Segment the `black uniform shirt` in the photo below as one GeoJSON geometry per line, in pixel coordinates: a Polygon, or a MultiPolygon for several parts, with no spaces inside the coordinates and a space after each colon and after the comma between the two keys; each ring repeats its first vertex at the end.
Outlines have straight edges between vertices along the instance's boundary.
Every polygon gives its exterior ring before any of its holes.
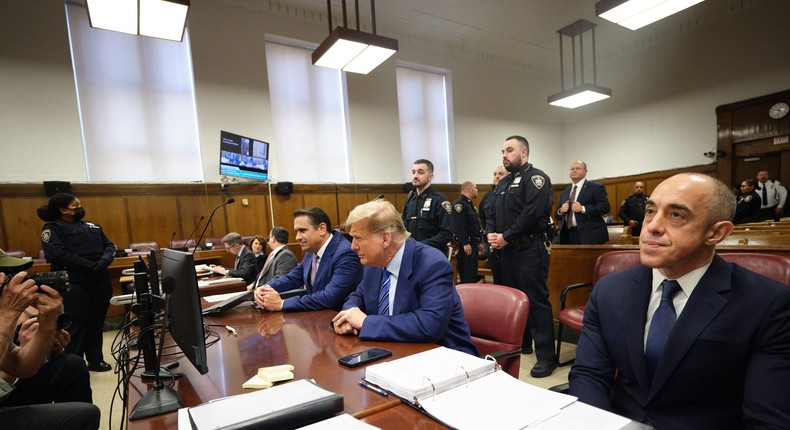
{"type": "Polygon", "coordinates": [[[113,262],[115,247],[104,234],[100,226],[94,223],[85,221],[69,222],[62,219],[58,219],[44,225],[41,236],[41,243],[47,259],[54,265],[53,270],[65,270],[86,273],[91,273],[99,260],[106,260],[108,264],[113,262]]]}
{"type": "Polygon", "coordinates": [[[486,233],[502,233],[506,242],[512,242],[526,235],[545,232],[548,226],[547,222],[554,199],[554,194],[551,188],[550,178],[543,172],[527,163],[520,171],[510,174],[501,180],[496,189],[496,200],[492,217],[487,218],[486,233]]]}
{"type": "Polygon", "coordinates": [[[454,236],[461,246],[468,244],[475,246],[481,242],[481,230],[479,217],[477,211],[472,202],[468,197],[462,195],[453,202],[453,218],[454,236]]]}
{"type": "Polygon", "coordinates": [[[632,220],[636,221],[640,224],[644,220],[645,206],[649,198],[647,195],[638,196],[631,194],[622,202],[618,213],[621,219],[624,221],[624,225],[628,225],[629,221],[632,220]]]}
{"type": "Polygon", "coordinates": [[[446,197],[429,186],[422,194],[410,193],[405,205],[403,213],[403,220],[406,227],[414,239],[443,251],[447,250],[447,243],[452,240],[452,234],[451,204],[446,197]]]}

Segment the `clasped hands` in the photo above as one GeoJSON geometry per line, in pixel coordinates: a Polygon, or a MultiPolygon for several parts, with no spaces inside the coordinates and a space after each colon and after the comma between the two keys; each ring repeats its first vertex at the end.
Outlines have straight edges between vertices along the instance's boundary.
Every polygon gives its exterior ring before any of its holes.
{"type": "Polygon", "coordinates": [[[283,301],[278,292],[268,285],[264,285],[256,289],[254,293],[254,299],[257,305],[263,309],[271,311],[278,311],[282,310],[283,301]]]}

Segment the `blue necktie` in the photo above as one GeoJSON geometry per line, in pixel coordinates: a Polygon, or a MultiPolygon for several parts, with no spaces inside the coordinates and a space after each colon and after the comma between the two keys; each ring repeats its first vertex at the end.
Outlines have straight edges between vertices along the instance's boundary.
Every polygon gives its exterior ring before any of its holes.
{"type": "Polygon", "coordinates": [[[379,294],[378,309],[378,315],[389,315],[389,300],[390,278],[390,273],[384,268],[382,275],[381,282],[381,286],[379,294]]]}
{"type": "Polygon", "coordinates": [[[676,320],[676,312],[673,303],[673,298],[681,289],[677,281],[671,280],[664,280],[661,285],[662,287],[662,294],[660,303],[651,321],[645,348],[645,357],[651,377],[655,372],[658,363],[664,352],[669,335],[676,320]]]}

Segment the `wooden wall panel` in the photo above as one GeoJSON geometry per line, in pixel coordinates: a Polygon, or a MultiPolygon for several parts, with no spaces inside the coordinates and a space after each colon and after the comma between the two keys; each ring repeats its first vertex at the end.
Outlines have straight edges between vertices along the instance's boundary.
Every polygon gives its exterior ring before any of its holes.
{"type": "Polygon", "coordinates": [[[36,198],[8,198],[3,200],[2,208],[3,212],[2,216],[5,224],[4,230],[6,239],[3,244],[3,249],[7,251],[16,250],[23,250],[27,256],[37,258],[40,248],[40,238],[42,227],[44,223],[36,214],[36,209],[47,201],[36,198]]]}
{"type": "Polygon", "coordinates": [[[271,229],[269,220],[268,195],[254,194],[247,194],[243,195],[235,195],[236,203],[226,206],[226,212],[228,220],[228,231],[235,231],[243,235],[252,235],[259,234],[267,236],[271,229]],[[246,206],[242,205],[245,198],[250,203],[246,206]]]}
{"type": "Polygon", "coordinates": [[[160,248],[167,247],[173,232],[180,231],[178,207],[175,199],[171,196],[127,196],[128,213],[130,222],[130,243],[155,241],[159,244],[160,248]]]}
{"type": "Polygon", "coordinates": [[[126,208],[127,203],[124,197],[87,197],[79,199],[86,212],[85,220],[94,222],[100,225],[108,239],[115,244],[117,248],[122,249],[128,248],[130,241],[130,228],[126,208]]]}

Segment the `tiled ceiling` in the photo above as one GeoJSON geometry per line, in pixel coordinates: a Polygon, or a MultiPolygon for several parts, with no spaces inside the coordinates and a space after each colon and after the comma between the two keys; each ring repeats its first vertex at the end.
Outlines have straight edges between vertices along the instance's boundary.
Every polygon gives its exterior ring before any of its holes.
{"type": "MultiPolygon", "coordinates": [[[[597,23],[596,34],[598,63],[625,55],[675,36],[692,37],[691,31],[700,26],[771,0],[707,0],[675,15],[636,31],[625,29],[595,16],[595,0],[380,0],[375,2],[377,33],[398,39],[401,49],[410,47],[452,54],[460,57],[492,63],[549,76],[556,76],[559,70],[559,41],[557,30],[580,19],[584,19],[597,23]]],[[[315,24],[327,28],[327,2],[323,0],[214,0],[220,2],[315,24]]],[[[371,32],[370,0],[359,0],[361,30],[371,32]]],[[[342,25],[341,0],[331,0],[334,25],[342,25]]],[[[346,2],[348,14],[348,27],[356,28],[355,2],[350,0],[346,2]]]]}

